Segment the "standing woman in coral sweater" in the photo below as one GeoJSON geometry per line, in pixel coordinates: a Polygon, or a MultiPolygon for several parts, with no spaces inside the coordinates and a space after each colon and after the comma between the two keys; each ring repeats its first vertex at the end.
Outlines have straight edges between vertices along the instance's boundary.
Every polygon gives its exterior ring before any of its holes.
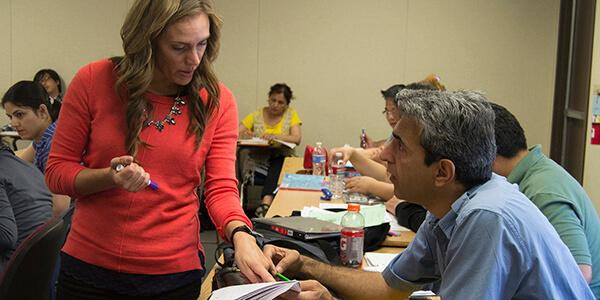
{"type": "Polygon", "coordinates": [[[77,201],[72,228],[63,250],[57,299],[68,299],[145,297],[149,299],[197,299],[200,290],[204,256],[199,237],[198,198],[195,192],[200,183],[201,169],[206,169],[205,191],[207,207],[220,235],[234,244],[236,264],[251,282],[273,281],[274,266],[262,254],[248,228],[251,224],[241,208],[235,175],[235,157],[237,133],[237,108],[232,93],[218,81],[211,65],[218,54],[221,20],[205,0],[168,0],[160,1],[136,0],[130,10],[121,29],[124,57],[94,62],[84,67],[76,74],[65,96],[46,172],[47,183],[52,191],[77,197],[77,201]]]}

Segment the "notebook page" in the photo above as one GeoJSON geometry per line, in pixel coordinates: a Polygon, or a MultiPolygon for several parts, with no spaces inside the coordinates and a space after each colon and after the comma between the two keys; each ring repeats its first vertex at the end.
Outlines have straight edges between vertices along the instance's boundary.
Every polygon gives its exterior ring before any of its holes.
{"type": "Polygon", "coordinates": [[[237,285],[226,287],[213,291],[210,298],[212,300],[222,300],[261,299],[270,300],[290,290],[300,291],[299,281],[294,280],[289,281],[282,281],[266,283],[262,283],[237,285]]]}

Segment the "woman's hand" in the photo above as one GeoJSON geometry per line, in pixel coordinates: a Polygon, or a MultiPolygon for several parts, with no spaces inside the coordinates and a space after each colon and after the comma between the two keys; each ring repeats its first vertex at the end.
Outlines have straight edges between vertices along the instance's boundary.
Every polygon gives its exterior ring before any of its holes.
{"type": "Polygon", "coordinates": [[[336,153],[342,153],[342,158],[344,166],[352,157],[355,151],[355,149],[351,147],[337,147],[339,148],[334,148],[329,151],[329,161],[333,163],[338,163],[334,161],[336,153]]]}
{"type": "Polygon", "coordinates": [[[371,148],[376,147],[375,142],[369,135],[365,134],[365,136],[367,148],[371,148]]]}
{"type": "Polygon", "coordinates": [[[275,272],[275,267],[271,260],[266,257],[257,245],[254,237],[244,232],[238,232],[233,237],[233,242],[235,250],[235,261],[242,274],[253,283],[264,282],[275,282],[273,275],[275,272]]]}
{"type": "Polygon", "coordinates": [[[373,178],[366,176],[357,176],[346,179],[345,184],[346,189],[350,192],[355,192],[365,194],[371,194],[371,188],[373,184],[378,183],[376,182],[378,181],[373,178]]]}
{"type": "Polygon", "coordinates": [[[130,192],[137,192],[147,187],[150,180],[150,176],[141,166],[134,162],[133,156],[122,156],[120,157],[116,157],[111,160],[111,169],[110,173],[113,181],[118,187],[125,189],[130,192]],[[124,166],[122,170],[116,171],[118,165],[124,166]]]}
{"type": "Polygon", "coordinates": [[[238,131],[239,135],[239,138],[244,139],[249,139],[254,137],[254,132],[250,129],[246,128],[243,124],[240,124],[238,131]]]}
{"type": "Polygon", "coordinates": [[[254,133],[252,131],[248,130],[242,133],[242,138],[249,139],[250,139],[254,137],[254,133]]]}
{"type": "Polygon", "coordinates": [[[263,139],[270,141],[278,138],[278,136],[277,135],[269,134],[264,134],[260,137],[263,139]]]}

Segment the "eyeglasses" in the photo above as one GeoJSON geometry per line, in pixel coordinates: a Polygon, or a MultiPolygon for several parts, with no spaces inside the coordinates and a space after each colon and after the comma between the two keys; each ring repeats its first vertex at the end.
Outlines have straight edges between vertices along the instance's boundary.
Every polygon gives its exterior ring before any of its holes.
{"type": "Polygon", "coordinates": [[[390,116],[394,116],[398,114],[398,111],[396,110],[390,110],[392,111],[385,109],[381,112],[384,116],[388,117],[390,116]]]}

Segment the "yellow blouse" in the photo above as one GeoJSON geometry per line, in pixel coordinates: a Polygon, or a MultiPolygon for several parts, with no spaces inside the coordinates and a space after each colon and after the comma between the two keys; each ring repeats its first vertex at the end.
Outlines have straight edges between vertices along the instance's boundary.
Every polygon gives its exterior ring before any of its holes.
{"type": "Polygon", "coordinates": [[[289,134],[289,132],[284,132],[285,128],[288,131],[292,127],[296,125],[302,125],[302,121],[298,116],[296,110],[290,107],[286,111],[281,119],[277,124],[273,125],[265,124],[263,116],[263,112],[264,108],[261,108],[256,111],[249,114],[243,119],[242,123],[247,129],[252,130],[256,134],[270,134],[274,135],[283,134],[289,134]],[[289,121],[288,125],[286,123],[289,121]]]}

